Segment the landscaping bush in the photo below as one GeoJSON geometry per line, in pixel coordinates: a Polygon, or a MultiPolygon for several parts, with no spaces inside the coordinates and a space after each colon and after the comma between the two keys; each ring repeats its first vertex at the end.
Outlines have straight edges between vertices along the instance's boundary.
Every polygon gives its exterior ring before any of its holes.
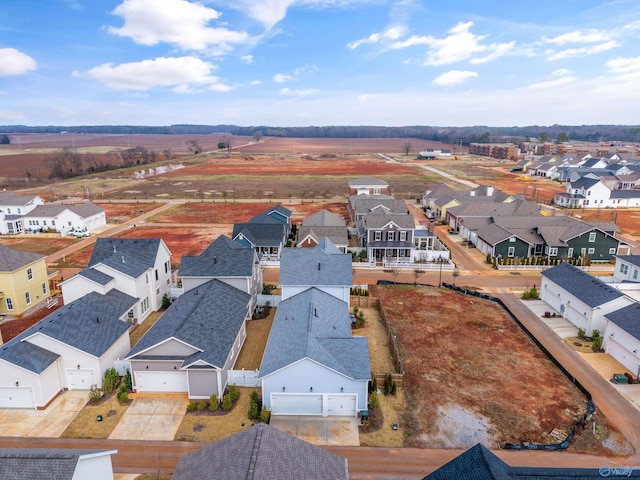
{"type": "Polygon", "coordinates": [[[130,400],[128,396],[128,392],[125,390],[123,391],[119,391],[118,395],[117,396],[118,401],[122,404],[125,404],[129,402],[130,400]]]}
{"type": "Polygon", "coordinates": [[[233,402],[231,397],[228,393],[223,396],[222,404],[221,405],[223,410],[225,411],[229,411],[231,410],[233,406],[233,402]]]}
{"type": "Polygon", "coordinates": [[[592,350],[594,351],[598,351],[601,349],[603,341],[603,338],[598,336],[598,337],[593,338],[592,343],[592,350]]]}
{"type": "Polygon", "coordinates": [[[196,409],[199,411],[204,411],[207,407],[207,405],[205,401],[198,401],[196,405],[196,409]]]}
{"type": "Polygon", "coordinates": [[[377,379],[374,377],[369,383],[368,388],[368,393],[377,392],[377,379]]]}
{"type": "Polygon", "coordinates": [[[127,369],[126,373],[123,379],[123,385],[125,386],[126,390],[130,392],[131,391],[133,390],[132,385],[132,381],[131,372],[127,369]]]}
{"type": "Polygon", "coordinates": [[[597,339],[601,337],[600,333],[598,329],[594,329],[591,336],[593,340],[597,339]]]}
{"type": "Polygon", "coordinates": [[[103,396],[103,392],[101,388],[100,389],[97,385],[93,385],[90,387],[89,394],[89,400],[93,403],[98,403],[102,397],[103,396]]]}
{"type": "Polygon", "coordinates": [[[218,410],[219,406],[218,398],[216,394],[212,394],[210,397],[209,401],[209,405],[208,409],[213,412],[218,410]]]}
{"type": "Polygon", "coordinates": [[[162,308],[167,309],[171,304],[171,300],[170,296],[166,293],[165,293],[162,298],[162,308]]]}
{"type": "Polygon", "coordinates": [[[268,424],[270,419],[270,413],[264,405],[260,413],[259,419],[261,423],[263,423],[268,424]]]}
{"type": "Polygon", "coordinates": [[[102,381],[102,388],[103,392],[107,394],[111,394],[115,390],[118,385],[120,381],[120,377],[115,368],[110,368],[105,371],[102,381]]]}
{"type": "Polygon", "coordinates": [[[248,413],[248,418],[251,420],[255,420],[259,418],[260,412],[259,397],[257,391],[252,391],[250,395],[250,405],[248,413]]]}
{"type": "Polygon", "coordinates": [[[231,398],[231,400],[234,404],[239,398],[239,393],[238,389],[236,385],[230,385],[228,389],[228,393],[231,398]]]}
{"type": "Polygon", "coordinates": [[[394,381],[391,386],[391,395],[395,396],[397,391],[397,387],[395,381],[394,381]]]}
{"type": "Polygon", "coordinates": [[[578,328],[578,330],[577,335],[579,339],[583,339],[583,341],[586,337],[586,332],[584,329],[580,328],[578,328]]]}
{"type": "Polygon", "coordinates": [[[375,391],[371,393],[369,400],[369,408],[371,409],[375,409],[379,408],[380,404],[379,405],[379,400],[377,392],[376,393],[375,391]]]}
{"type": "Polygon", "coordinates": [[[196,402],[191,401],[187,406],[187,410],[188,412],[192,412],[196,410],[197,406],[196,402]]]}

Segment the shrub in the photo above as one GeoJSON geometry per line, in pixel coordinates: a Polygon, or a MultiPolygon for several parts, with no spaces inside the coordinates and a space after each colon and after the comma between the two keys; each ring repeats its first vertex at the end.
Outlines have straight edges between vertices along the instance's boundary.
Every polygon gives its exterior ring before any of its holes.
{"type": "Polygon", "coordinates": [[[578,328],[578,330],[577,335],[579,339],[585,339],[586,337],[586,333],[584,329],[580,328],[578,328]]]}
{"type": "Polygon", "coordinates": [[[238,389],[236,385],[230,385],[228,389],[228,394],[230,395],[231,399],[232,402],[236,402],[239,398],[239,393],[238,389]]]}
{"type": "Polygon", "coordinates": [[[601,349],[603,341],[603,338],[598,336],[598,337],[593,338],[592,343],[592,350],[594,351],[598,351],[601,349]]]}
{"type": "Polygon", "coordinates": [[[187,410],[188,412],[192,412],[196,410],[197,406],[196,402],[191,401],[187,406],[187,410]]]}
{"type": "Polygon", "coordinates": [[[255,420],[259,418],[259,409],[258,400],[251,399],[250,401],[250,405],[248,413],[248,418],[251,420],[255,420]]]}
{"type": "Polygon", "coordinates": [[[379,408],[380,404],[379,405],[379,400],[377,392],[376,393],[375,391],[371,393],[369,400],[369,407],[370,409],[374,409],[379,408]]]}
{"type": "Polygon", "coordinates": [[[166,293],[165,293],[162,298],[162,308],[167,309],[171,304],[171,300],[170,296],[166,293]]]}
{"type": "Polygon", "coordinates": [[[199,411],[204,411],[207,407],[207,405],[205,401],[198,401],[196,405],[196,409],[199,411]]]}
{"type": "Polygon", "coordinates": [[[598,329],[594,329],[591,336],[593,340],[599,339],[601,337],[600,333],[598,329]]]}
{"type": "Polygon", "coordinates": [[[93,403],[98,403],[102,397],[103,396],[103,392],[101,388],[100,389],[97,385],[93,385],[90,387],[89,394],[89,400],[93,403]]]}
{"type": "Polygon", "coordinates": [[[233,402],[231,397],[228,393],[223,396],[222,404],[221,405],[223,410],[225,411],[229,411],[231,410],[233,406],[233,402]]]}
{"type": "Polygon", "coordinates": [[[122,404],[125,404],[129,402],[130,400],[128,396],[128,392],[126,390],[124,391],[120,391],[117,396],[118,401],[122,404]]]}
{"type": "Polygon", "coordinates": [[[115,390],[118,385],[120,381],[120,377],[115,369],[116,368],[110,368],[105,371],[102,381],[102,389],[106,394],[110,394],[115,390]]]}
{"type": "Polygon", "coordinates": [[[391,395],[395,396],[396,394],[397,389],[396,382],[394,381],[391,386],[391,395]]]}
{"type": "Polygon", "coordinates": [[[131,372],[127,369],[126,373],[123,379],[123,384],[128,392],[133,390],[132,385],[132,379],[131,372]]]}
{"type": "Polygon", "coordinates": [[[270,413],[264,405],[260,413],[259,418],[260,422],[263,423],[268,424],[270,419],[270,413]]]}
{"type": "Polygon", "coordinates": [[[391,393],[392,385],[393,382],[391,374],[390,373],[386,376],[385,380],[384,391],[384,395],[388,395],[391,393]]]}
{"type": "Polygon", "coordinates": [[[216,394],[212,394],[209,399],[209,407],[208,407],[210,411],[216,411],[219,407],[219,403],[218,398],[216,394]]]}

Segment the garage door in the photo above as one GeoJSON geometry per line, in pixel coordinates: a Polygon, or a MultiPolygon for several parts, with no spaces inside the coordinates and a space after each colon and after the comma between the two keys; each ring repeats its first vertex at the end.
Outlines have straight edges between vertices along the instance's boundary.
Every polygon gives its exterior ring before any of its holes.
{"type": "Polygon", "coordinates": [[[349,416],[354,417],[356,416],[357,400],[357,396],[353,393],[348,395],[327,395],[327,412],[328,416],[349,416]]]}
{"type": "Polygon", "coordinates": [[[96,385],[98,382],[96,381],[93,369],[67,369],[67,378],[69,390],[89,390],[92,385],[96,385]]]}
{"type": "Polygon", "coordinates": [[[187,377],[186,372],[149,372],[135,372],[136,380],[136,387],[138,392],[168,392],[183,393],[188,391],[187,377]]]}
{"type": "Polygon", "coordinates": [[[635,374],[638,370],[638,356],[630,351],[624,347],[613,338],[609,338],[609,344],[607,349],[607,353],[613,357],[625,367],[632,373],[635,374]]]}
{"type": "Polygon", "coordinates": [[[33,392],[32,387],[0,387],[0,408],[35,408],[33,392]]]}
{"type": "Polygon", "coordinates": [[[321,394],[271,394],[271,415],[322,415],[323,411],[323,398],[321,394]]]}

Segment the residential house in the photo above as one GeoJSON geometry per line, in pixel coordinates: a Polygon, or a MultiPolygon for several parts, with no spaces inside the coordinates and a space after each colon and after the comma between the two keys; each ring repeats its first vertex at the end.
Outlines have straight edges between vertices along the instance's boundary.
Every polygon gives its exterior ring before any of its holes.
{"type": "Polygon", "coordinates": [[[563,261],[563,263],[541,272],[542,278],[540,289],[540,299],[544,301],[568,320],[577,328],[583,329],[589,337],[596,330],[603,334],[607,325],[605,316],[615,311],[632,304],[633,300],[626,296],[621,292],[597,278],[563,261]]]}
{"type": "Polygon", "coordinates": [[[221,399],[227,385],[227,371],[234,366],[246,337],[246,320],[251,317],[252,299],[250,295],[220,280],[214,279],[189,290],[176,299],[125,357],[129,362],[135,392],[187,393],[190,399],[207,399],[214,393],[221,399]]]}
{"type": "Polygon", "coordinates": [[[451,157],[451,151],[446,149],[436,149],[428,148],[420,152],[416,155],[418,160],[434,160],[440,157],[451,157]]]}
{"type": "Polygon", "coordinates": [[[349,244],[348,233],[345,220],[340,216],[326,210],[322,210],[304,219],[301,226],[298,230],[298,236],[297,247],[313,247],[320,243],[323,238],[328,238],[337,248],[346,253],[349,244]]]}
{"type": "Polygon", "coordinates": [[[44,409],[63,390],[87,390],[93,385],[100,384],[105,371],[114,367],[115,360],[123,357],[130,350],[129,325],[125,320],[128,313],[136,303],[136,299],[117,290],[112,290],[105,294],[91,292],[76,300],[61,307],[1,347],[0,355],[0,408],[31,408],[44,409]]]}
{"type": "Polygon", "coordinates": [[[245,480],[249,478],[256,480],[346,480],[348,476],[347,460],[325,450],[263,423],[259,423],[217,442],[211,443],[196,451],[182,456],[172,477],[173,480],[184,480],[218,478],[229,480],[245,480]]]}
{"type": "Polygon", "coordinates": [[[162,239],[156,238],[97,238],[88,267],[69,279],[60,283],[65,304],[71,302],[90,292],[106,293],[113,289],[128,293],[138,299],[136,304],[129,314],[128,321],[132,323],[140,323],[152,312],[162,308],[163,297],[170,294],[172,273],[170,259],[171,253],[162,239]]]}
{"type": "Polygon", "coordinates": [[[421,480],[439,480],[462,479],[487,480],[565,480],[573,478],[588,479],[601,479],[603,474],[601,469],[589,468],[550,468],[542,466],[530,467],[513,467],[509,465],[481,444],[477,444],[426,476],[421,480]]]}
{"type": "Polygon", "coordinates": [[[349,196],[359,195],[363,194],[370,195],[390,195],[391,191],[388,183],[379,179],[371,177],[362,177],[360,178],[349,181],[349,196]]]}
{"type": "Polygon", "coordinates": [[[513,201],[516,197],[502,192],[491,186],[481,186],[471,189],[455,189],[445,184],[440,184],[423,192],[422,199],[423,207],[433,211],[436,217],[443,219],[447,218],[448,209],[468,203],[478,203],[482,202],[493,203],[508,203],[513,201]]]}
{"type": "Polygon", "coordinates": [[[66,236],[71,230],[85,230],[90,232],[102,226],[106,225],[106,218],[104,209],[91,202],[77,204],[53,204],[39,205],[23,217],[24,228],[27,233],[47,232],[49,231],[60,232],[62,236],[66,236]]]}
{"type": "Polygon", "coordinates": [[[282,300],[292,297],[303,291],[314,287],[343,301],[348,305],[350,301],[350,289],[352,285],[352,258],[350,254],[342,253],[329,239],[324,238],[317,246],[311,249],[286,248],[283,250],[279,278],[282,300]]]}
{"type": "Polygon", "coordinates": [[[38,196],[19,195],[12,192],[4,192],[0,194],[0,235],[11,234],[21,234],[24,230],[24,226],[22,217],[31,211],[39,205],[44,205],[44,200],[38,196]]]}
{"type": "Polygon", "coordinates": [[[57,273],[48,273],[44,255],[16,250],[0,244],[0,315],[10,315],[15,316],[23,314],[29,309],[48,300],[51,296],[49,282],[53,280],[57,273]]]}
{"type": "Polygon", "coordinates": [[[612,283],[633,282],[640,282],[640,255],[620,255],[615,258],[616,262],[613,277],[612,283]]]}
{"type": "MultiPolygon", "coordinates": [[[[482,218],[512,216],[532,216],[539,215],[539,208],[536,202],[526,200],[522,198],[516,198],[506,202],[491,202],[481,201],[477,202],[470,200],[458,206],[449,208],[447,211],[445,220],[450,227],[461,234],[464,229],[464,223],[468,221],[472,218],[482,218]]],[[[462,236],[469,238],[466,234],[462,236]]]]}
{"type": "Polygon", "coordinates": [[[263,405],[275,415],[356,416],[359,411],[368,409],[368,383],[371,378],[368,344],[367,337],[353,337],[351,333],[351,320],[347,303],[317,288],[310,288],[279,303],[260,368],[259,377],[261,381],[263,405]]]}
{"type": "Polygon", "coordinates": [[[251,218],[247,223],[235,224],[233,230],[232,239],[246,246],[254,249],[262,261],[279,261],[282,248],[287,244],[291,229],[291,211],[281,206],[274,207],[251,218]]]}
{"type": "Polygon", "coordinates": [[[640,303],[634,301],[634,303],[604,315],[607,323],[604,329],[603,342],[603,347],[606,353],[610,355],[626,368],[633,375],[640,375],[640,303]]]}
{"type": "Polygon", "coordinates": [[[554,204],[568,208],[606,208],[635,207],[640,206],[640,190],[635,190],[637,174],[625,166],[624,169],[605,169],[574,172],[570,178],[565,192],[554,194],[554,204]]]}
{"type": "Polygon", "coordinates": [[[85,479],[100,480],[113,480],[114,478],[111,456],[117,453],[117,450],[104,450],[53,448],[1,448],[0,453],[0,477],[4,480],[81,480],[85,479]]]}
{"type": "Polygon", "coordinates": [[[367,249],[367,258],[369,262],[379,264],[413,263],[415,250],[418,248],[414,242],[415,219],[411,214],[405,213],[374,213],[365,216],[359,227],[363,232],[361,245],[367,249]]]}
{"type": "Polygon", "coordinates": [[[407,213],[407,208],[405,200],[398,200],[393,197],[386,195],[375,195],[361,194],[350,197],[347,207],[351,221],[357,226],[367,214],[378,213],[385,211],[389,213],[407,213]]]}
{"type": "Polygon", "coordinates": [[[250,306],[250,311],[254,311],[256,296],[262,292],[263,285],[262,276],[262,270],[259,257],[255,250],[232,240],[226,236],[220,236],[202,252],[196,256],[182,256],[178,275],[182,282],[183,291],[189,291],[213,279],[217,279],[237,288],[251,296],[252,302],[250,306]]]}

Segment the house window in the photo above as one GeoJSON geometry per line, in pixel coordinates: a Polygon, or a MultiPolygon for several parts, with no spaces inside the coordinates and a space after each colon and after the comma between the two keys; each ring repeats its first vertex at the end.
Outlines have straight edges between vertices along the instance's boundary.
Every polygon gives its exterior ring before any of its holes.
{"type": "Polygon", "coordinates": [[[509,240],[509,242],[513,243],[516,242],[516,237],[510,237],[509,240]]]}
{"type": "Polygon", "coordinates": [[[613,247],[609,249],[609,254],[614,255],[616,254],[616,249],[617,248],[613,247]]]}
{"type": "Polygon", "coordinates": [[[407,250],[405,249],[399,249],[399,257],[406,257],[407,255],[407,250]]]}
{"type": "Polygon", "coordinates": [[[376,241],[380,241],[381,239],[381,233],[380,231],[376,231],[375,233],[374,231],[374,240],[376,241]]]}
{"type": "Polygon", "coordinates": [[[573,253],[574,251],[573,247],[569,247],[571,248],[568,248],[567,255],[568,258],[572,258],[573,257],[573,253]]]}
{"type": "Polygon", "coordinates": [[[595,242],[596,240],[596,232],[590,232],[589,235],[589,242],[595,242]]]}
{"type": "Polygon", "coordinates": [[[52,220],[52,226],[55,226],[55,220],[52,220]]]}
{"type": "Polygon", "coordinates": [[[159,295],[160,294],[160,290],[158,287],[156,290],[156,295],[159,295]]]}
{"type": "Polygon", "coordinates": [[[374,188],[373,190],[373,194],[375,195],[379,195],[381,191],[380,188],[374,188]]]}
{"type": "Polygon", "coordinates": [[[394,239],[394,232],[392,231],[388,232],[387,233],[387,241],[393,241],[394,239]]]}
{"type": "Polygon", "coordinates": [[[47,286],[45,282],[43,282],[42,285],[42,292],[45,296],[47,293],[47,286]]]}
{"type": "Polygon", "coordinates": [[[622,264],[620,266],[620,272],[623,274],[627,274],[628,270],[628,265],[622,264]]]}
{"type": "Polygon", "coordinates": [[[155,269],[155,279],[157,282],[159,278],[158,271],[159,270],[155,269]]]}
{"type": "Polygon", "coordinates": [[[28,280],[32,280],[33,278],[33,272],[31,268],[27,269],[27,274],[28,280]]]}
{"type": "Polygon", "coordinates": [[[6,298],[6,304],[7,310],[13,310],[13,306],[12,299],[10,298],[6,298]]]}
{"type": "Polygon", "coordinates": [[[142,302],[141,305],[141,309],[142,313],[145,313],[148,309],[149,311],[150,305],[149,298],[147,297],[145,297],[142,302]]]}
{"type": "Polygon", "coordinates": [[[11,208],[7,208],[7,214],[11,214],[11,208]]]}
{"type": "Polygon", "coordinates": [[[510,246],[509,248],[508,246],[508,252],[507,256],[510,257],[514,257],[515,255],[515,247],[510,246]]]}
{"type": "Polygon", "coordinates": [[[43,226],[46,226],[47,225],[46,220],[43,220],[43,226]]]}
{"type": "Polygon", "coordinates": [[[145,275],[145,280],[146,284],[149,284],[149,276],[147,272],[145,275]]]}
{"type": "Polygon", "coordinates": [[[406,241],[407,237],[407,232],[405,231],[401,231],[400,234],[400,241],[406,241]]]}
{"type": "Polygon", "coordinates": [[[134,314],[133,310],[130,310],[127,314],[127,316],[128,320],[132,321],[134,318],[134,314]]]}
{"type": "Polygon", "coordinates": [[[588,250],[588,254],[591,255],[593,255],[595,252],[595,248],[589,248],[588,250]]]}
{"type": "Polygon", "coordinates": [[[31,299],[30,292],[26,292],[25,295],[26,304],[28,305],[31,304],[31,299]]]}
{"type": "Polygon", "coordinates": [[[551,257],[553,256],[557,256],[558,250],[558,248],[552,247],[550,247],[548,251],[548,255],[551,257]]]}
{"type": "Polygon", "coordinates": [[[72,226],[72,222],[70,221],[68,221],[68,226],[71,227],[72,226]]]}
{"type": "Polygon", "coordinates": [[[169,261],[166,261],[165,264],[165,273],[168,273],[169,271],[169,261]]]}

